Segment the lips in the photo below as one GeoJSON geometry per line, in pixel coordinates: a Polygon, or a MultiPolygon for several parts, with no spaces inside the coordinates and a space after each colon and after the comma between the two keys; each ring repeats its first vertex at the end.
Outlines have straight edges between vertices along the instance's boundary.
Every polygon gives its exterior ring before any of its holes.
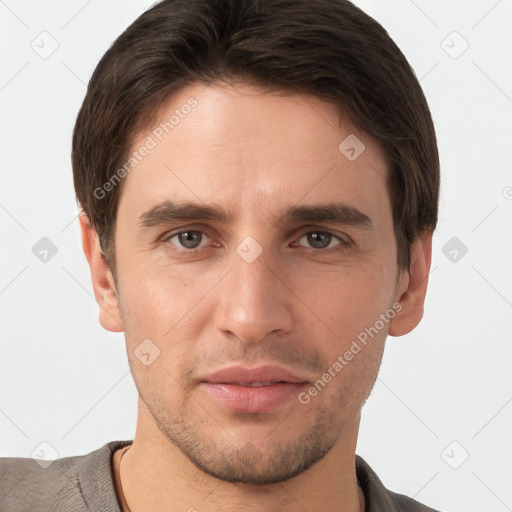
{"type": "Polygon", "coordinates": [[[269,412],[287,403],[308,385],[308,380],[284,368],[273,365],[267,365],[254,368],[239,366],[234,366],[216,371],[202,378],[199,387],[208,393],[209,397],[221,406],[237,412],[254,413],[260,413],[269,412]]]}
{"type": "Polygon", "coordinates": [[[232,384],[248,387],[258,387],[267,386],[280,383],[287,382],[285,381],[269,381],[267,382],[235,382],[232,384]]]}
{"type": "Polygon", "coordinates": [[[275,365],[266,365],[252,368],[238,365],[218,370],[202,378],[201,381],[213,384],[229,384],[245,386],[260,386],[281,383],[308,383],[307,379],[293,373],[285,368],[275,365]]]}

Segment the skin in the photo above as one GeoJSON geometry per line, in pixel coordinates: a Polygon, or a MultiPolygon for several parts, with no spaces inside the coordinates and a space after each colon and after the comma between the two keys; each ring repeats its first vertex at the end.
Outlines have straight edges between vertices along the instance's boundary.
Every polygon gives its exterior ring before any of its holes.
{"type": "MultiPolygon", "coordinates": [[[[400,336],[413,330],[422,317],[431,259],[431,232],[424,232],[413,246],[410,271],[399,271],[391,205],[385,181],[388,175],[387,161],[377,141],[357,129],[336,107],[312,96],[262,91],[246,84],[207,86],[193,83],[171,97],[160,109],[155,127],[193,96],[199,103],[125,178],[118,210],[115,234],[117,283],[100,252],[98,239],[85,214],[80,215],[84,251],[89,263],[95,295],[100,307],[100,322],[106,330],[125,333],[130,368],[139,393],[137,427],[133,444],[124,456],[119,470],[120,450],[113,459],[118,494],[119,480],[131,511],[241,510],[245,511],[363,511],[364,500],[358,488],[354,464],[361,409],[375,382],[387,335],[400,336]],[[349,348],[358,335],[398,302],[402,310],[306,405],[293,398],[269,413],[239,414],[215,403],[198,384],[196,378],[232,362],[281,365],[314,382],[349,348]],[[141,214],[161,201],[177,199],[217,205],[238,215],[234,222],[186,219],[142,229],[136,227],[141,214]],[[326,222],[293,222],[279,217],[288,206],[343,202],[365,213],[372,220],[372,228],[326,222]],[[338,146],[349,134],[356,134],[367,148],[353,163],[338,150],[338,146]],[[249,235],[261,245],[262,254],[249,265],[235,249],[249,235]],[[146,367],[133,352],[146,337],[160,349],[160,356],[146,367]],[[173,234],[180,229],[205,231],[199,248],[191,253],[173,234]],[[328,249],[322,249],[307,233],[333,233],[328,249]]],[[[151,131],[140,134],[132,149],[140,148],[151,131]]]]}

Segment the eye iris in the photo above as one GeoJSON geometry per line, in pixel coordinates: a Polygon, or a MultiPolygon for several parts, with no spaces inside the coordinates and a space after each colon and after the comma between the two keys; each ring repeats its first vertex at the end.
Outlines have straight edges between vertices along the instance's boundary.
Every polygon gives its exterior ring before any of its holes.
{"type": "Polygon", "coordinates": [[[184,232],[179,234],[179,238],[180,242],[184,247],[193,249],[197,247],[201,243],[202,233],[195,231],[184,232]]]}
{"type": "Polygon", "coordinates": [[[313,247],[318,248],[323,248],[328,247],[331,240],[331,235],[328,233],[316,232],[312,232],[308,234],[308,241],[313,247]]]}
{"type": "MultiPolygon", "coordinates": [[[[178,238],[183,247],[193,249],[199,246],[202,240],[202,232],[198,231],[188,231],[186,232],[179,233],[178,238]]],[[[307,234],[308,243],[314,247],[320,249],[328,247],[332,239],[332,235],[330,233],[322,232],[311,232],[307,234]]]]}

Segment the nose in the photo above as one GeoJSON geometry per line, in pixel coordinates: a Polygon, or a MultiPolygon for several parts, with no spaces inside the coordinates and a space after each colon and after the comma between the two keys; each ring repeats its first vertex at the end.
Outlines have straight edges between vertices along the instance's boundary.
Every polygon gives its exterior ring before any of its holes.
{"type": "Polygon", "coordinates": [[[225,334],[234,336],[245,343],[257,343],[270,334],[282,334],[290,331],[293,325],[292,313],[293,293],[278,261],[269,252],[264,250],[254,261],[249,262],[235,252],[232,259],[232,268],[222,283],[219,304],[216,311],[216,327],[225,334]]]}

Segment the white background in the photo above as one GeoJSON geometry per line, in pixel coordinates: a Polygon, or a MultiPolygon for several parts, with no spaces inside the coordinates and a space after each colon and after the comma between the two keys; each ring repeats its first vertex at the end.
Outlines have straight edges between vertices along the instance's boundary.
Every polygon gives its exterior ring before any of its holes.
{"type": "MultiPolygon", "coordinates": [[[[512,244],[511,239],[512,201],[511,147],[512,143],[512,2],[508,0],[396,0],[390,1],[360,0],[355,3],[379,21],[406,55],[421,81],[432,112],[438,136],[442,168],[442,189],[439,224],[435,237],[432,269],[423,322],[412,334],[401,338],[389,338],[379,379],[364,409],[358,451],[372,466],[386,486],[441,510],[473,512],[512,511],[512,390],[510,372],[512,365],[512,244]],[[443,246],[454,236],[466,245],[469,251],[454,263],[442,252],[443,246]],[[466,40],[469,48],[455,59],[466,40]]],[[[70,162],[71,131],[91,73],[110,43],[152,2],[112,0],[56,0],[50,1],[0,0],[0,71],[1,143],[0,230],[0,456],[30,457],[41,442],[51,443],[59,457],[89,453],[111,440],[134,439],[137,393],[128,366],[123,335],[103,331],[98,322],[88,267],[82,253],[70,162]],[[44,264],[31,251],[40,238],[47,237],[57,246],[57,254],[44,264]],[[51,37],[59,44],[54,54],[43,60],[30,45],[46,36],[45,48],[51,48],[51,37]]]]}

